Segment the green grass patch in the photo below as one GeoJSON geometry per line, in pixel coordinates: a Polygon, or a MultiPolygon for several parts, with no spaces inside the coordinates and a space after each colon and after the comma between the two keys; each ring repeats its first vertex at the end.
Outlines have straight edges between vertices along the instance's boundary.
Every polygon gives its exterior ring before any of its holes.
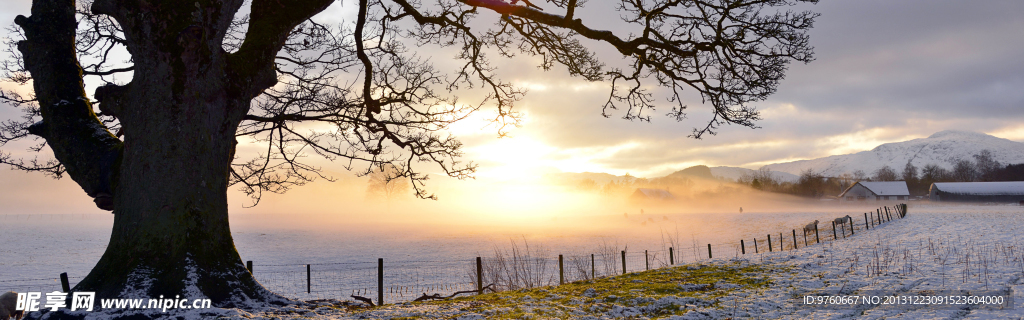
{"type": "Polygon", "coordinates": [[[463,311],[483,314],[489,319],[518,319],[551,318],[563,319],[588,315],[599,315],[607,312],[643,312],[644,316],[665,316],[684,313],[693,308],[717,308],[719,299],[735,291],[756,291],[767,288],[771,284],[767,272],[783,272],[787,271],[758,264],[748,264],[736,262],[731,264],[690,265],[659,269],[623,275],[569,283],[561,285],[460,297],[452,300],[425,302],[420,303],[441,305],[453,303],[460,304],[463,311]],[[684,299],[669,298],[658,302],[662,298],[671,296],[684,299]]]}

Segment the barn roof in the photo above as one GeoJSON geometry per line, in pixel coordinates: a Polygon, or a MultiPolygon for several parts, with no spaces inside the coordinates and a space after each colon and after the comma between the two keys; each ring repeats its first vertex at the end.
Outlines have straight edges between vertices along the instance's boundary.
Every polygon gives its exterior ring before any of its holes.
{"type": "Polygon", "coordinates": [[[893,181],[881,182],[859,181],[845,190],[840,195],[841,198],[847,192],[855,186],[859,184],[876,195],[881,196],[909,196],[909,191],[905,181],[893,181]]]}
{"type": "Polygon", "coordinates": [[[931,186],[932,190],[936,190],[947,193],[974,195],[1024,195],[1024,181],[1013,181],[1009,182],[957,182],[935,183],[931,186]]]}
{"type": "Polygon", "coordinates": [[[907,185],[905,181],[891,181],[889,182],[858,182],[862,185],[877,195],[884,196],[908,196],[909,193],[907,185]]]}

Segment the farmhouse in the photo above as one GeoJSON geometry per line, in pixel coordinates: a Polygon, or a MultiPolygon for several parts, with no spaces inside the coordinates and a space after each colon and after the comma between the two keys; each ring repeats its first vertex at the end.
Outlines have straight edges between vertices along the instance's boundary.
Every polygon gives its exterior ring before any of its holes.
{"type": "Polygon", "coordinates": [[[1009,182],[957,182],[935,183],[930,186],[929,193],[930,200],[935,201],[971,201],[994,202],[1017,202],[1024,201],[1024,181],[1013,181],[1009,182]]]}
{"type": "Polygon", "coordinates": [[[909,196],[908,188],[905,181],[873,182],[859,181],[842,192],[838,197],[842,202],[865,201],[907,200],[909,196]]]}
{"type": "Polygon", "coordinates": [[[676,198],[667,190],[661,189],[641,188],[637,188],[635,192],[630,196],[630,201],[666,201],[673,200],[676,198]]]}

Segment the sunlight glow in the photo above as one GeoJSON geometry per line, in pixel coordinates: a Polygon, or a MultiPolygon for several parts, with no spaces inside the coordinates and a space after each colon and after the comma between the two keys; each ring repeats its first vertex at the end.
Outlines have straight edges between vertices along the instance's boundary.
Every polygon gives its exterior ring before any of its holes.
{"type": "Polygon", "coordinates": [[[919,135],[894,135],[891,129],[885,128],[872,128],[847,134],[837,135],[817,139],[814,143],[818,150],[822,150],[822,156],[847,154],[870,150],[882,144],[909,140],[924,137],[919,135]]]}
{"type": "Polygon", "coordinates": [[[623,144],[607,147],[574,148],[572,149],[562,150],[558,155],[564,158],[554,162],[550,165],[564,172],[604,172],[619,175],[625,174],[628,170],[624,169],[609,168],[598,164],[600,160],[611,159],[621,152],[639,147],[642,144],[635,142],[628,142],[623,144]]]}
{"type": "Polygon", "coordinates": [[[1018,126],[1001,128],[993,131],[985,132],[990,135],[1002,138],[1016,141],[1020,142],[1024,142],[1024,125],[1020,125],[1018,126]]]}
{"type": "Polygon", "coordinates": [[[472,158],[485,163],[478,174],[479,176],[507,180],[528,181],[536,178],[542,169],[549,164],[544,158],[556,151],[556,148],[549,146],[527,136],[519,136],[521,137],[496,139],[496,141],[472,148],[468,151],[472,158]]]}
{"type": "Polygon", "coordinates": [[[469,186],[465,186],[462,193],[454,203],[460,207],[461,211],[472,212],[472,217],[466,217],[486,223],[507,224],[521,224],[525,223],[534,226],[542,222],[549,222],[554,219],[595,214],[599,212],[607,214],[609,203],[608,199],[601,199],[597,194],[586,194],[568,191],[563,188],[539,182],[530,183],[514,182],[481,182],[469,186]]]}
{"type": "MultiPolygon", "coordinates": [[[[458,137],[462,137],[478,135],[490,135],[497,136],[498,128],[494,122],[497,113],[482,111],[478,111],[471,114],[463,120],[456,121],[447,127],[447,131],[458,137]]],[[[528,121],[528,118],[524,112],[521,121],[524,123],[528,121]]]]}
{"type": "Polygon", "coordinates": [[[544,91],[548,90],[549,86],[548,84],[534,82],[524,81],[519,83],[516,85],[527,89],[530,91],[544,91]]]}

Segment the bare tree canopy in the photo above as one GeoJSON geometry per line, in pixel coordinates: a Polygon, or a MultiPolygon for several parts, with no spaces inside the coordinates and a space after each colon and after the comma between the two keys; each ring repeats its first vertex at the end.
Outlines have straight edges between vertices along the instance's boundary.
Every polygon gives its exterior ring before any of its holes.
{"type": "Polygon", "coordinates": [[[979,154],[973,155],[978,176],[977,179],[984,181],[992,181],[996,180],[995,173],[1004,167],[998,161],[994,160],[992,152],[988,149],[984,149],[979,154]]]}
{"type": "Polygon", "coordinates": [[[918,179],[918,168],[913,165],[908,161],[903,170],[901,174],[902,179],[908,183],[916,183],[918,179]]]}
{"type": "Polygon", "coordinates": [[[369,179],[367,189],[368,194],[372,197],[379,198],[389,202],[400,197],[408,192],[410,188],[408,181],[402,178],[399,174],[399,170],[393,165],[388,164],[379,168],[375,168],[369,175],[369,179]]]}
{"type": "Polygon", "coordinates": [[[899,180],[900,176],[894,169],[886,165],[879,169],[875,171],[874,175],[872,178],[873,181],[895,181],[899,180]]]}
{"type": "Polygon", "coordinates": [[[714,133],[723,123],[754,127],[760,116],[752,104],[774,93],[790,61],[808,62],[813,59],[807,35],[817,14],[790,11],[787,7],[805,0],[739,1],[620,1],[611,6],[631,29],[622,32],[602,30],[600,19],[576,13],[586,1],[552,0],[530,7],[493,0],[359,0],[356,20],[336,27],[320,23],[313,17],[325,10],[333,0],[280,1],[252,0],[247,15],[240,14],[244,0],[203,1],[199,2],[100,0],[77,7],[72,0],[34,0],[30,17],[18,16],[15,21],[23,38],[13,42],[12,59],[5,64],[6,79],[34,87],[29,97],[5,90],[0,99],[23,108],[26,117],[3,122],[0,144],[26,138],[43,138],[36,151],[49,147],[55,160],[24,159],[2,152],[0,161],[16,168],[70,176],[103,209],[115,212],[113,231],[106,253],[74,290],[94,291],[103,298],[138,292],[151,297],[201,292],[219,306],[248,305],[252,301],[284,301],[261,287],[243,267],[231,239],[227,221],[227,188],[235,184],[258,200],[261,192],[280,192],[324,176],[320,168],[304,161],[308,155],[321,156],[367,175],[375,167],[392,166],[399,177],[409,178],[416,195],[427,198],[421,166],[439,168],[451,178],[471,177],[477,166],[461,162],[461,142],[447,132],[451,124],[482,108],[494,108],[501,135],[507,125],[519,124],[515,105],[525,91],[499,79],[489,55],[508,57],[522,54],[540,57],[544,70],[561,64],[574,76],[611,85],[603,115],[620,110],[623,118],[647,121],[660,105],[654,87],[667,92],[668,116],[680,120],[687,116],[683,91],[696,91],[713,113],[706,124],[693,129],[692,138],[714,133]],[[460,67],[451,72],[440,71],[412,47],[436,45],[453,51],[460,67]],[[607,67],[590,46],[613,47],[626,67],[607,67]],[[235,153],[239,141],[261,143],[265,150],[249,159],[235,153]],[[466,88],[482,88],[490,92],[481,99],[464,103],[456,94],[466,88]],[[85,92],[84,76],[108,82],[90,95],[85,92]],[[131,56],[126,63],[110,56],[119,49],[131,56]]]}

